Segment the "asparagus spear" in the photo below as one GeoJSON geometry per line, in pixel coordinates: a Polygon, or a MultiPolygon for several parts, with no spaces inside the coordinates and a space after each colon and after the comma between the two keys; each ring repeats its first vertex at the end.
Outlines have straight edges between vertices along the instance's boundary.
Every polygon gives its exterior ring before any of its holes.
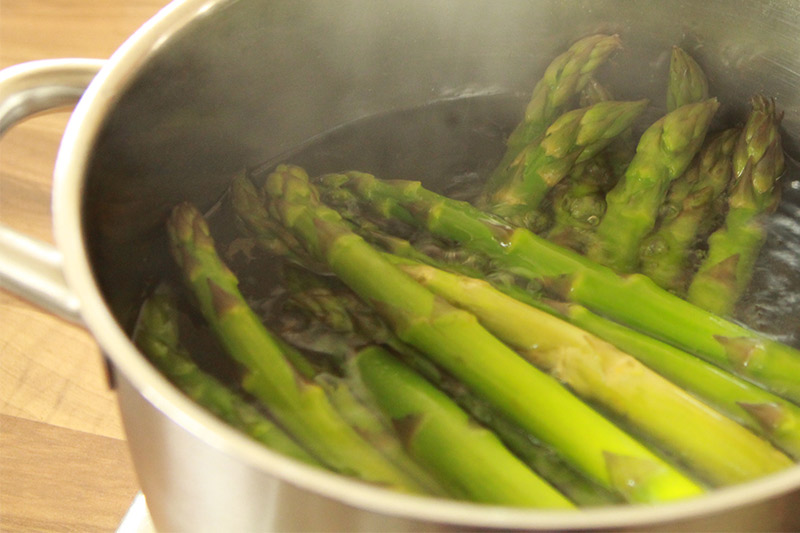
{"type": "MultiPolygon", "coordinates": [[[[553,225],[547,232],[548,240],[582,253],[586,251],[591,242],[594,230],[601,220],[606,208],[605,195],[614,185],[633,155],[634,144],[630,127],[617,136],[601,153],[583,163],[575,166],[566,180],[559,184],[554,191],[552,202],[553,218],[553,225]]],[[[580,93],[580,106],[587,106],[614,99],[610,91],[592,78],[580,93]]]]}
{"type": "Polygon", "coordinates": [[[271,420],[242,397],[199,368],[180,344],[177,319],[178,311],[166,287],[161,287],[142,305],[134,334],[134,341],[157,367],[179,388],[192,399],[232,426],[242,431],[273,450],[312,465],[321,466],[306,450],[302,448],[271,420]]]}
{"type": "Polygon", "coordinates": [[[554,191],[553,202],[554,223],[547,233],[548,240],[582,253],[590,246],[594,230],[601,220],[606,208],[605,194],[614,180],[612,171],[605,159],[598,156],[573,170],[567,181],[561,188],[554,191]]]}
{"type": "MultiPolygon", "coordinates": [[[[629,128],[614,139],[610,145],[602,152],[602,156],[607,162],[613,174],[615,181],[623,175],[635,153],[636,143],[633,133],[632,128],[629,128]]],[[[594,79],[590,79],[582,91],[580,97],[580,105],[585,106],[592,105],[600,102],[614,100],[611,91],[594,79]]]]}
{"type": "Polygon", "coordinates": [[[669,78],[667,92],[667,111],[671,112],[684,105],[701,102],[708,98],[708,81],[702,69],[691,56],[678,46],[674,46],[672,50],[669,69],[669,78]]]}
{"type": "Polygon", "coordinates": [[[337,276],[381,315],[400,339],[417,348],[455,375],[473,390],[525,429],[557,449],[578,468],[603,485],[621,491],[630,501],[658,501],[684,498],[702,493],[703,489],[576,398],[555,380],[529,364],[480,326],[473,315],[450,306],[386,261],[384,257],[348,229],[337,212],[321,204],[305,173],[296,167],[279,166],[268,178],[266,189],[270,198],[270,212],[285,224],[316,258],[327,263],[337,276]],[[592,435],[591,439],[583,438],[574,428],[592,435]]]}
{"type": "MultiPolygon", "coordinates": [[[[509,279],[503,272],[487,274],[464,264],[476,262],[460,256],[456,262],[437,260],[422,253],[406,241],[386,235],[384,243],[388,245],[390,261],[398,261],[392,255],[469,277],[483,277],[499,290],[527,304],[569,321],[632,355],[670,380],[734,420],[769,440],[795,458],[800,458],[800,407],[755,385],[670,345],[604,318],[577,304],[565,304],[534,296],[534,292],[520,287],[516,279],[509,279]]],[[[515,452],[526,457],[541,455],[541,451],[526,451],[514,446],[515,435],[506,436],[504,428],[492,423],[498,414],[482,417],[477,412],[486,411],[485,407],[468,407],[475,398],[468,395],[466,406],[459,398],[459,385],[447,385],[448,378],[442,379],[441,372],[426,372],[425,367],[414,363],[415,357],[407,353],[410,348],[382,333],[375,337],[376,342],[389,344],[396,352],[409,356],[403,359],[452,396],[471,413],[485,423],[490,425],[515,452]]],[[[584,503],[587,492],[568,479],[569,483],[555,485],[578,503],[584,503]]],[[[385,331],[385,326],[371,322],[363,331],[385,331]]],[[[547,478],[552,480],[564,476],[556,472],[548,472],[547,478]]],[[[369,316],[367,311],[350,311],[355,316],[369,316]]]]}
{"type": "Polygon", "coordinates": [[[237,219],[249,235],[253,236],[257,245],[263,249],[276,255],[286,257],[292,261],[319,270],[324,268],[320,265],[316,264],[308,255],[294,236],[281,225],[270,219],[263,207],[264,198],[243,170],[234,177],[231,182],[230,191],[231,202],[237,219]]]}
{"type": "MultiPolygon", "coordinates": [[[[498,289],[522,302],[569,321],[632,355],[670,380],[734,420],[767,439],[795,458],[800,458],[800,407],[686,352],[597,315],[580,305],[548,301],[519,286],[518,281],[498,273],[486,275],[483,271],[465,266],[465,259],[461,257],[455,262],[437,260],[419,252],[411,244],[400,239],[387,237],[385,243],[391,243],[390,252],[399,257],[469,277],[484,277],[498,289]]],[[[450,385],[437,373],[432,374],[416,363],[413,354],[403,359],[452,396],[471,413],[485,423],[490,425],[515,452],[525,457],[541,456],[541,450],[529,451],[514,445],[516,435],[507,435],[502,426],[492,422],[498,415],[482,417],[477,413],[486,411],[485,407],[469,407],[474,398],[468,395],[466,406],[459,398],[459,385],[450,385]]],[[[563,484],[555,483],[557,487],[582,505],[588,490],[570,478],[563,484]]],[[[406,355],[409,348],[398,341],[387,340],[387,335],[381,333],[375,340],[389,345],[397,352],[406,355]]],[[[371,323],[364,331],[385,331],[384,326],[371,323]]],[[[550,471],[544,476],[552,480],[563,478],[564,474],[550,471]]],[[[367,316],[365,311],[353,312],[355,316],[367,316]]],[[[540,471],[539,460],[534,468],[540,471]]]]}
{"type": "Polygon", "coordinates": [[[527,145],[510,164],[507,179],[488,198],[487,202],[493,212],[518,225],[524,225],[524,216],[537,209],[550,189],[566,176],[574,165],[590,159],[609,144],[617,135],[628,129],[633,120],[646,108],[647,99],[634,102],[622,102],[606,101],[565,113],[550,126],[542,138],[527,145]]]}
{"type": "Polygon", "coordinates": [[[649,277],[661,287],[682,294],[690,277],[693,247],[702,236],[704,228],[708,227],[721,198],[730,180],[732,164],[732,153],[738,137],[738,130],[729,128],[707,143],[689,169],[673,183],[661,212],[662,216],[658,229],[643,241],[640,255],[641,263],[640,271],[649,277]]]}
{"type": "Polygon", "coordinates": [[[687,353],[650,337],[636,332],[593,313],[581,306],[574,304],[564,306],[550,307],[549,312],[560,312],[565,319],[613,344],[624,351],[629,353],[681,387],[692,393],[733,419],[766,438],[796,459],[800,459],[800,406],[786,400],[687,353]]]}
{"type": "Polygon", "coordinates": [[[476,501],[534,507],[573,508],[573,504],[551,486],[537,476],[505,448],[493,433],[476,424],[444,394],[382,349],[377,347],[370,347],[358,352],[353,363],[357,374],[383,411],[389,416],[403,437],[403,441],[410,454],[431,470],[436,472],[448,486],[476,501]]]}
{"type": "Polygon", "coordinates": [[[288,335],[305,348],[328,353],[340,360],[345,360],[355,349],[373,344],[388,347],[400,359],[446,394],[472,417],[493,431],[515,455],[572,501],[581,506],[592,506],[620,503],[621,499],[617,494],[591,481],[574,470],[553,450],[522,430],[487,402],[477,397],[453,376],[428,360],[417,350],[398,339],[372,310],[346,287],[332,287],[329,276],[322,277],[301,269],[291,269],[288,283],[292,295],[282,310],[287,324],[281,335],[288,335]],[[296,307],[313,315],[315,320],[326,324],[335,338],[322,331],[304,324],[299,327],[291,312],[296,307]]]}
{"type": "Polygon", "coordinates": [[[325,390],[331,402],[344,419],[366,440],[422,486],[427,494],[442,496],[450,494],[457,495],[447,490],[426,470],[414,461],[405,451],[398,435],[389,425],[385,417],[380,414],[377,409],[365,403],[358,392],[359,387],[352,380],[325,373],[320,373],[315,378],[315,382],[325,390]]]}
{"type": "Polygon", "coordinates": [[[597,230],[597,239],[587,253],[590,258],[623,273],[634,271],[637,267],[640,243],[654,226],[658,210],[672,181],[683,173],[702,144],[711,120],[718,106],[717,100],[713,99],[700,103],[686,105],[671,112],[648,128],[640,138],[635,155],[621,180],[607,195],[607,211],[597,230]]]}
{"type": "Polygon", "coordinates": [[[688,299],[699,306],[721,315],[731,315],[737,301],[749,283],[755,262],[766,237],[764,218],[776,208],[780,197],[780,189],[774,185],[784,170],[784,156],[778,129],[782,116],[777,113],[773,102],[759,95],[752,98],[752,110],[736,145],[733,163],[733,185],[729,195],[729,207],[723,227],[713,233],[709,239],[709,251],[688,289],[688,299]]]}
{"type": "Polygon", "coordinates": [[[365,204],[393,202],[392,212],[406,221],[416,221],[419,226],[442,238],[450,239],[473,251],[486,255],[498,265],[522,277],[543,283],[558,296],[578,303],[619,322],[688,351],[793,401],[800,402],[800,351],[765,337],[695,306],[660,288],[645,276],[637,274],[622,276],[580,255],[549,242],[524,229],[509,226],[501,219],[480,211],[468,203],[452,200],[427,190],[419,182],[378,180],[368,174],[358,174],[342,185],[355,192],[365,204]]]}
{"type": "Polygon", "coordinates": [[[722,415],[614,346],[567,322],[504,294],[485,281],[453,274],[419,263],[400,261],[400,267],[423,285],[452,303],[475,314],[484,326],[534,364],[552,374],[586,400],[602,406],[665,449],[670,457],[674,457],[714,485],[727,485],[753,479],[789,467],[793,461],[765,441],[734,421],[722,415]]]}
{"type": "Polygon", "coordinates": [[[502,159],[487,182],[486,193],[491,194],[510,178],[509,166],[519,155],[521,150],[542,135],[553,120],[563,112],[568,103],[588,82],[592,74],[621,44],[619,37],[598,34],[584,38],[576,42],[565,52],[554,59],[545,71],[541,80],[536,84],[522,120],[510,135],[507,141],[507,149],[502,159]]]}
{"type": "Polygon", "coordinates": [[[249,373],[244,382],[245,389],[263,402],[277,421],[303,446],[322,462],[336,471],[403,491],[418,492],[422,489],[415,481],[395,467],[391,462],[356,433],[330,404],[322,388],[305,377],[289,362],[291,350],[268,331],[249,307],[238,289],[238,280],[219,258],[207,225],[200,212],[192,204],[182,203],[174,208],[167,225],[171,251],[198,303],[200,310],[221,343],[231,356],[247,368],[249,373]]]}
{"type": "MultiPolygon", "coordinates": [[[[491,275],[487,280],[498,290],[524,303],[563,319],[597,336],[636,358],[668,379],[734,420],[767,439],[796,459],[800,457],[800,406],[786,400],[701,359],[654,338],[643,334],[594,313],[578,304],[553,301],[521,287],[514,281],[491,275]]],[[[444,270],[464,275],[455,265],[445,265],[444,270]]],[[[437,268],[443,268],[438,264],[426,263],[437,268]]]]}

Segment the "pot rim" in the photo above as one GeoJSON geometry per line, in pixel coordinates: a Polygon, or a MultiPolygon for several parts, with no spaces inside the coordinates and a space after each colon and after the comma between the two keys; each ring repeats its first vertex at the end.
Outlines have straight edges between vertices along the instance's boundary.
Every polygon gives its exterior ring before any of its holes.
{"type": "Polygon", "coordinates": [[[567,511],[520,509],[401,494],[303,464],[273,452],[223,423],[184,395],[153,367],[137,349],[116,321],[101,295],[89,263],[82,218],[84,182],[92,148],[106,115],[141,64],[163,44],[194,20],[213,13],[226,0],[175,0],[132,34],[112,56],[89,87],[70,118],[57,157],[54,173],[53,213],[55,241],[63,256],[64,275],[70,288],[79,296],[83,320],[113,364],[147,401],[173,421],[209,445],[285,482],[365,510],[412,519],[464,526],[548,529],[587,529],[646,525],[697,517],[768,499],[800,487],[800,465],[754,481],[714,491],[704,496],[684,501],[654,505],[623,505],[567,511]]]}

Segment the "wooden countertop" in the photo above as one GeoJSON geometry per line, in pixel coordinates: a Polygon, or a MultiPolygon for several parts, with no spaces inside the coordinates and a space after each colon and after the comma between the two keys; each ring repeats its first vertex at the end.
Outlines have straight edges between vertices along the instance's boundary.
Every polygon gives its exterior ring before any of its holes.
{"type": "MultiPolygon", "coordinates": [[[[99,351],[91,336],[84,330],[54,317],[5,292],[0,290],[0,531],[115,531],[138,490],[113,392],[108,389],[99,351]]],[[[134,31],[166,4],[168,0],[0,0],[0,68],[30,60],[61,57],[107,58],[134,31]]],[[[58,113],[34,118],[11,130],[0,142],[0,223],[51,243],[50,188],[56,149],[70,113],[58,113]]]]}

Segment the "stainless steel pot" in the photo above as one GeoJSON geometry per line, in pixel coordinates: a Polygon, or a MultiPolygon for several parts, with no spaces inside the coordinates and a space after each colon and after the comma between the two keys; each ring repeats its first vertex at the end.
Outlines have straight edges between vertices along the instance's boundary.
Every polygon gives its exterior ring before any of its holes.
{"type": "Polygon", "coordinates": [[[527,94],[548,60],[580,36],[599,31],[620,33],[626,46],[606,72],[610,79],[624,79],[622,98],[647,96],[662,102],[667,56],[673,43],[691,50],[706,67],[714,93],[724,98],[723,118],[742,112],[749,96],[758,91],[775,97],[786,114],[783,122],[789,155],[800,156],[800,4],[793,0],[752,1],[540,0],[396,0],[390,3],[372,0],[185,0],[172,3],[129,39],[106,64],[69,60],[17,66],[0,74],[0,131],[27,114],[74,99],[99,69],[79,103],[65,132],[56,166],[53,205],[57,251],[3,229],[0,233],[0,280],[8,287],[68,318],[85,322],[111,361],[118,384],[118,396],[133,459],[155,525],[163,531],[339,530],[588,529],[799,529],[800,467],[690,501],[658,506],[632,506],[561,512],[498,508],[400,495],[291,462],[238,434],[183,397],[134,349],[127,336],[143,287],[166,263],[161,234],[165,212],[185,198],[207,207],[217,199],[235,170],[270,159],[314,136],[357,118],[467,95],[501,93],[527,94]]]}

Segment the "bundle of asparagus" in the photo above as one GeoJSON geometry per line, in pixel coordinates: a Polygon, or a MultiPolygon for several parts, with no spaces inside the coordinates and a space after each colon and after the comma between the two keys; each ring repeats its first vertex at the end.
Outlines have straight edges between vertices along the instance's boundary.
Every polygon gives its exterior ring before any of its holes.
{"type": "Polygon", "coordinates": [[[202,214],[188,203],[177,206],[167,224],[171,250],[196,309],[244,377],[232,389],[204,373],[181,346],[174,304],[161,288],[143,306],[135,338],[154,363],[187,394],[225,420],[287,456],[397,490],[507,505],[564,508],[620,502],[657,502],[696,497],[711,488],[754,479],[790,466],[800,455],[800,352],[716,315],[731,313],[747,282],[763,236],[763,214],[774,208],[783,161],[774,102],[756,96],[746,126],[706,137],[719,102],[708,98],[708,83],[699,65],[680,48],[673,48],[665,115],[644,131],[633,154],[634,124],[648,102],[618,102],[591,76],[621,43],[617,36],[596,35],[581,40],[553,61],[536,87],[523,119],[508,139],[506,152],[474,204],[435,194],[417,182],[381,179],[354,170],[310,178],[300,166],[278,165],[259,189],[244,172],[232,181],[230,200],[242,237],[262,250],[264,260],[282,264],[277,317],[260,317],[219,255],[202,214]],[[710,234],[708,255],[695,277],[692,272],[710,234]],[[570,109],[581,93],[580,108],[570,109]]]}

